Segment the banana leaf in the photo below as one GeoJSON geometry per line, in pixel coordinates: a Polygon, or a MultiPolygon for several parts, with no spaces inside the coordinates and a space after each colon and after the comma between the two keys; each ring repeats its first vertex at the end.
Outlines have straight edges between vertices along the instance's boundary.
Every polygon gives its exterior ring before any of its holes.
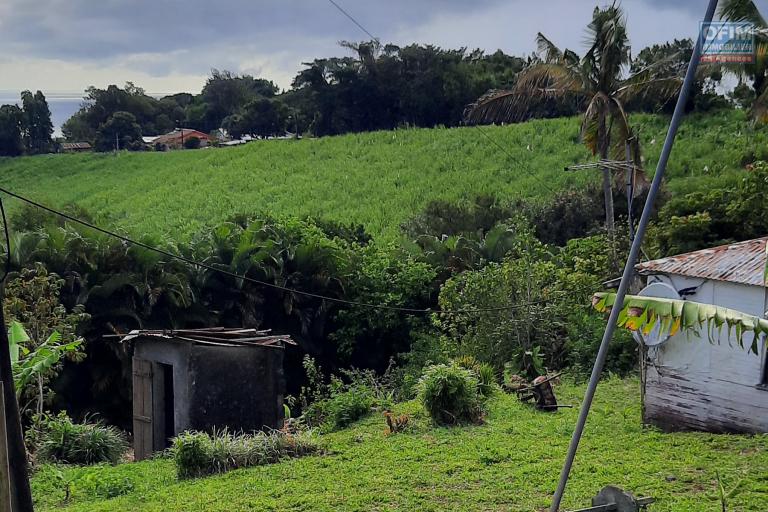
{"type": "MultiPolygon", "coordinates": [[[[730,344],[732,333],[740,347],[745,348],[745,338],[748,333],[754,333],[749,350],[758,355],[759,339],[768,333],[768,320],[736,310],[714,305],[684,300],[627,295],[617,320],[618,326],[647,334],[658,324],[663,329],[668,329],[671,336],[680,331],[692,331],[698,333],[698,329],[706,328],[709,341],[713,343],[718,339],[716,335],[725,327],[730,344]]],[[[609,312],[615,304],[616,293],[600,292],[593,295],[593,307],[599,312],[609,312]]]]}

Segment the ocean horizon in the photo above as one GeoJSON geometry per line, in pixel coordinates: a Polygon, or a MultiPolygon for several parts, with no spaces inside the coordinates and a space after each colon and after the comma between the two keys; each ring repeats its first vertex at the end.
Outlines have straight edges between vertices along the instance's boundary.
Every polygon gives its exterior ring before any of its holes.
{"type": "MultiPolygon", "coordinates": [[[[79,110],[82,103],[84,93],[79,94],[75,93],[44,93],[51,112],[51,118],[54,128],[54,136],[62,136],[61,127],[64,123],[68,119],[79,110]]],[[[0,105],[11,104],[21,105],[20,95],[22,91],[0,91],[0,105]]]]}

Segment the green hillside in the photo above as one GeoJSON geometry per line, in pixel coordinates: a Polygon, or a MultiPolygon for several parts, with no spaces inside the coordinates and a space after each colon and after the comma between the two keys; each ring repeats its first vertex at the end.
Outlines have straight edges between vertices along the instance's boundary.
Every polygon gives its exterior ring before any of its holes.
{"type": "MultiPolygon", "coordinates": [[[[517,125],[484,128],[486,133],[506,148],[511,156],[492,144],[477,128],[435,129],[407,129],[295,141],[259,141],[240,147],[164,153],[53,155],[0,160],[0,183],[14,191],[54,205],[76,203],[90,212],[103,224],[122,227],[133,234],[161,234],[184,238],[204,225],[209,225],[238,212],[304,216],[363,224],[375,236],[393,237],[401,224],[434,199],[470,199],[480,194],[492,194],[504,200],[522,197],[545,198],[556,190],[597,179],[595,171],[563,172],[564,166],[591,158],[578,141],[578,118],[533,121],[517,125]]],[[[669,165],[670,188],[673,192],[711,185],[738,172],[743,156],[766,147],[767,132],[753,132],[740,111],[694,116],[685,120],[669,165]]],[[[662,116],[637,115],[632,119],[644,145],[647,169],[654,169],[669,119],[662,116]]]]}
{"type": "MultiPolygon", "coordinates": [[[[233,471],[224,475],[180,482],[176,480],[173,461],[165,458],[111,467],[43,466],[33,478],[33,493],[39,510],[106,511],[385,511],[446,511],[491,510],[525,512],[547,510],[579,409],[564,409],[552,414],[539,412],[506,394],[492,399],[486,425],[448,428],[433,428],[415,401],[398,405],[397,411],[413,414],[412,428],[405,433],[384,436],[385,422],[377,413],[345,430],[320,436],[324,454],[277,464],[233,471]],[[120,489],[121,496],[105,500],[106,489],[120,489]],[[65,495],[67,484],[72,492],[68,504],[65,495]]],[[[717,473],[729,495],[729,510],[737,512],[763,512],[768,509],[768,484],[764,470],[768,457],[767,436],[727,436],[699,433],[664,434],[640,425],[639,381],[613,379],[601,384],[566,494],[563,510],[584,507],[602,486],[612,484],[659,499],[650,509],[654,512],[712,512],[722,510],[717,495],[717,473]]],[[[579,404],[584,386],[563,385],[557,389],[562,403],[579,404]]]]}

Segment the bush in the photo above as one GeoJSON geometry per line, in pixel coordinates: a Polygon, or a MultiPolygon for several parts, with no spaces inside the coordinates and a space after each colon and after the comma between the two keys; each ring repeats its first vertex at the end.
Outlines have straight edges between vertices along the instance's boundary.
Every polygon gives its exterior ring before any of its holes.
{"type": "Polygon", "coordinates": [[[470,355],[466,355],[455,359],[454,362],[459,367],[472,371],[478,380],[478,391],[482,397],[488,397],[492,395],[496,389],[497,385],[496,372],[492,366],[486,363],[481,363],[474,357],[470,355]]]}
{"type": "Polygon", "coordinates": [[[370,386],[360,383],[354,383],[348,386],[343,385],[338,379],[334,379],[330,396],[314,402],[308,406],[303,416],[304,422],[313,427],[319,427],[324,431],[333,431],[345,428],[354,422],[369,414],[375,404],[374,393],[370,386]]]}
{"type": "Polygon", "coordinates": [[[482,400],[479,391],[479,381],[473,372],[455,364],[449,365],[440,364],[428,367],[425,371],[418,385],[418,398],[434,422],[443,425],[466,423],[478,423],[482,417],[482,400]]]}
{"type": "Polygon", "coordinates": [[[37,458],[42,461],[57,462],[76,464],[93,464],[102,462],[117,463],[128,447],[125,437],[118,429],[105,425],[102,422],[75,424],[64,412],[55,417],[45,416],[39,419],[32,435],[36,449],[37,458]]]}
{"type": "Polygon", "coordinates": [[[171,450],[179,479],[193,478],[227,471],[235,469],[279,462],[283,458],[304,456],[317,452],[319,448],[315,439],[309,431],[292,434],[279,431],[263,432],[252,434],[233,434],[225,430],[215,432],[211,435],[197,432],[186,432],[174,438],[171,450]]]}

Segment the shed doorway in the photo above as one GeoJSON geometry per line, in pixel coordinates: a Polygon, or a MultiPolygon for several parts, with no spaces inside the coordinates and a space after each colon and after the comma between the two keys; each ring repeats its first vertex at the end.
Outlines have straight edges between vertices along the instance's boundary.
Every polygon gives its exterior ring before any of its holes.
{"type": "Polygon", "coordinates": [[[146,458],[154,452],[164,450],[170,446],[171,439],[176,435],[175,420],[174,379],[174,370],[173,365],[148,361],[134,356],[133,363],[133,394],[134,412],[133,416],[134,454],[137,461],[146,458]]]}

